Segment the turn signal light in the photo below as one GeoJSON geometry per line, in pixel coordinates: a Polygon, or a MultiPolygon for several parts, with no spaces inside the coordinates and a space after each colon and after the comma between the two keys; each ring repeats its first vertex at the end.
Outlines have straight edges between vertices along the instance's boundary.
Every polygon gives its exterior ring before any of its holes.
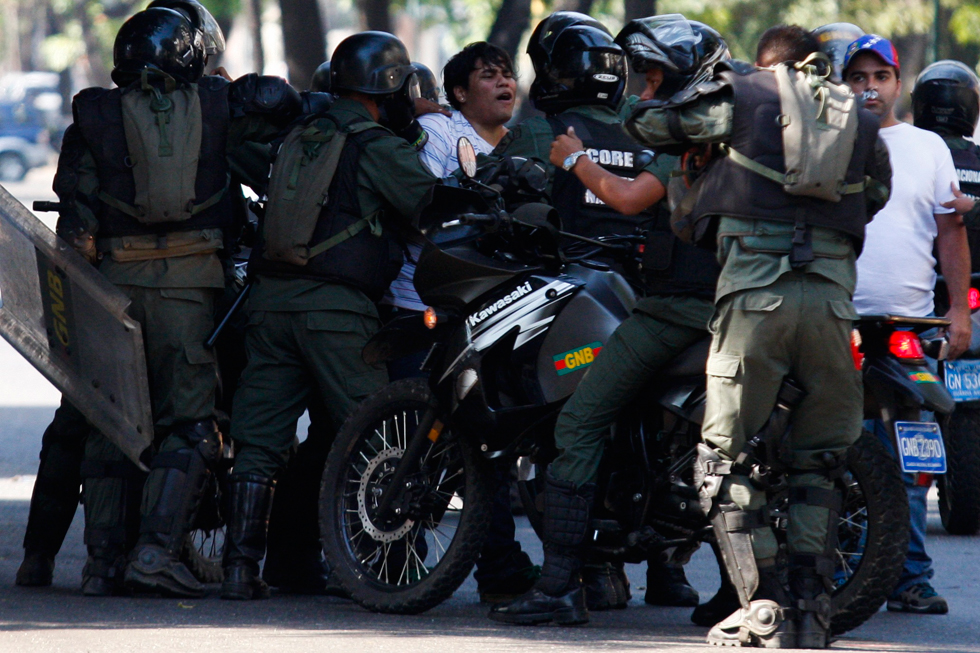
{"type": "Polygon", "coordinates": [[[922,359],[926,357],[920,341],[918,335],[910,331],[894,331],[889,338],[889,351],[899,359],[922,359]]]}
{"type": "Polygon", "coordinates": [[[434,329],[438,322],[438,316],[436,310],[431,306],[426,308],[423,314],[423,320],[426,327],[430,329],[434,329]]]}
{"type": "Polygon", "coordinates": [[[968,304],[971,311],[975,311],[980,308],[980,291],[976,288],[970,287],[968,294],[968,304]]]}

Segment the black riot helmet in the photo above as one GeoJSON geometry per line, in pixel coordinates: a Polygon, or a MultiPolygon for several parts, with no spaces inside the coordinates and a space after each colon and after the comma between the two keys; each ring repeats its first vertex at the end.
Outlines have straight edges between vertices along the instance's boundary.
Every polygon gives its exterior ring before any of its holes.
{"type": "Polygon", "coordinates": [[[213,56],[224,52],[226,47],[224,35],[215,18],[198,0],[153,0],[147,8],[161,7],[175,10],[185,15],[195,28],[202,32],[206,55],[213,56]]]}
{"type": "Polygon", "coordinates": [[[947,135],[960,136],[972,136],[976,128],[980,111],[980,81],[974,71],[961,62],[952,60],[942,60],[927,66],[917,77],[912,93],[914,126],[947,135]]]}
{"type": "Polygon", "coordinates": [[[117,34],[113,48],[114,68],[111,74],[113,81],[121,87],[126,86],[140,78],[143,69],[165,73],[179,82],[190,83],[196,82],[203,74],[206,56],[203,36],[182,13],[167,8],[157,7],[139,12],[125,22],[117,34]]]}
{"type": "Polygon", "coordinates": [[[536,75],[528,93],[536,108],[549,114],[555,114],[572,107],[582,105],[596,105],[617,106],[625,89],[628,77],[628,71],[625,53],[616,43],[607,28],[593,18],[576,12],[560,11],[552,14],[537,25],[530,39],[527,50],[532,62],[536,75]]]}
{"type": "Polygon", "coordinates": [[[309,86],[309,90],[313,92],[331,93],[330,66],[330,61],[325,61],[317,67],[311,79],[309,86]]]}
{"type": "Polygon", "coordinates": [[[865,31],[853,23],[840,22],[824,25],[815,29],[811,32],[819,44],[820,52],[825,53],[832,63],[832,79],[838,82],[842,80],[843,63],[848,46],[860,37],[865,35],[865,31]]]}
{"type": "Polygon", "coordinates": [[[433,72],[426,66],[418,62],[411,62],[417,70],[421,97],[430,101],[438,104],[439,100],[439,88],[437,80],[433,72]]]}
{"type": "Polygon", "coordinates": [[[711,78],[718,62],[730,59],[730,54],[726,42],[716,30],[700,22],[686,19],[682,14],[667,14],[630,21],[616,37],[616,42],[622,46],[627,53],[634,68],[640,74],[654,67],[659,67],[664,72],[664,79],[657,91],[658,98],[667,99],[682,90],[711,78]]]}
{"type": "Polygon", "coordinates": [[[343,90],[354,91],[372,95],[387,95],[401,90],[416,72],[416,68],[412,65],[406,48],[398,38],[389,33],[377,31],[365,31],[346,38],[336,48],[330,61],[331,77],[331,88],[334,93],[343,90]]]}

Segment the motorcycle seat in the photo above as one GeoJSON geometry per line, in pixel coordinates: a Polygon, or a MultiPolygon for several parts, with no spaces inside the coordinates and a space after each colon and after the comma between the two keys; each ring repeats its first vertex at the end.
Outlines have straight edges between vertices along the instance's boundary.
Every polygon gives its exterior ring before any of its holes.
{"type": "Polygon", "coordinates": [[[711,336],[706,336],[685,350],[663,368],[660,372],[666,376],[678,377],[704,375],[711,341],[711,336]]]}

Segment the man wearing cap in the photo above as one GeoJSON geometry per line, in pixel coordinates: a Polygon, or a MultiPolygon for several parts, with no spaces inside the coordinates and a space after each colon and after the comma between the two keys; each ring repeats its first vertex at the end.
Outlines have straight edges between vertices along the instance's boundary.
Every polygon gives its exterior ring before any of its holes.
{"type": "MultiPolygon", "coordinates": [[[[868,227],[864,249],[857,262],[858,279],[853,301],[859,313],[933,316],[936,254],[946,277],[951,307],[945,316],[953,321],[947,331],[951,359],[963,353],[969,345],[971,331],[970,312],[967,301],[970,273],[970,257],[962,214],[972,208],[973,201],[959,192],[956,173],[950,152],[939,135],[899,121],[893,109],[901,91],[899,55],[889,40],[871,33],[851,42],[845,55],[843,77],[858,97],[863,97],[866,108],[881,118],[880,136],[887,146],[893,174],[892,196],[868,227]]],[[[888,602],[888,610],[942,615],[949,610],[946,602],[928,582],[934,575],[931,560],[924,550],[927,488],[916,485],[913,475],[905,475],[911,514],[910,543],[902,577],[888,602]]],[[[890,447],[892,439],[881,422],[874,422],[874,431],[890,447]]]]}

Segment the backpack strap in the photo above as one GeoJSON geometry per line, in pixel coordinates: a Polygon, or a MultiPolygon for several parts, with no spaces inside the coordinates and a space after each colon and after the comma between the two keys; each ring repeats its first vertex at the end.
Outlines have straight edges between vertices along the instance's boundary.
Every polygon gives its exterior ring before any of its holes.
{"type": "MultiPolygon", "coordinates": [[[[727,144],[721,142],[718,149],[733,162],[755,173],[782,185],[794,184],[795,178],[791,173],[782,173],[761,164],[742,154],[727,144]]],[[[863,181],[850,184],[841,184],[840,189],[840,194],[845,195],[861,193],[869,186],[869,178],[865,177],[863,181]]]]}
{"type": "MultiPolygon", "coordinates": [[[[355,236],[366,228],[370,227],[372,235],[380,237],[382,233],[382,228],[380,220],[380,211],[361,219],[324,241],[309,248],[308,257],[310,259],[329,250],[355,236]]],[[[348,135],[360,133],[378,127],[377,122],[363,121],[342,126],[338,125],[337,135],[330,142],[330,147],[324,156],[331,157],[327,163],[325,169],[329,178],[328,184],[332,183],[341,154],[348,135]]],[[[328,115],[327,117],[337,125],[336,119],[328,115]]],[[[326,205],[326,197],[323,204],[326,205]]]]}

